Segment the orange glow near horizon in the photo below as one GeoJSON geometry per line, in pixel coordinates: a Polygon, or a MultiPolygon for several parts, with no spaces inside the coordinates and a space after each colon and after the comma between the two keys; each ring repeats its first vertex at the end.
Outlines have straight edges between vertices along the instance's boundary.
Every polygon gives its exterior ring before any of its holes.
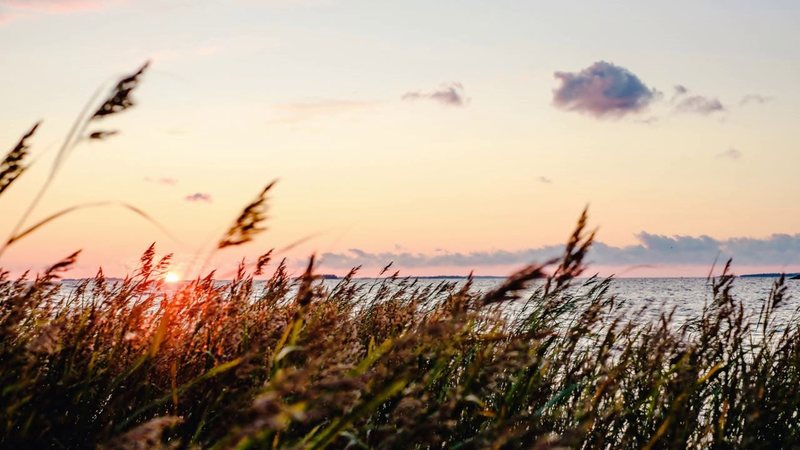
{"type": "Polygon", "coordinates": [[[164,280],[167,283],[171,284],[179,282],[181,279],[180,275],[174,272],[170,271],[165,275],[164,280]]]}

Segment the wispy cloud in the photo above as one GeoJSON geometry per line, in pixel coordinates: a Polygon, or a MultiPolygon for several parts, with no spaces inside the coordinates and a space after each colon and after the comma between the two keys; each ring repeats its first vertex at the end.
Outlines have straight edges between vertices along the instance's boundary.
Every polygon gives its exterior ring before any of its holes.
{"type": "Polygon", "coordinates": [[[123,2],[120,0],[0,0],[0,6],[3,6],[19,10],[41,13],[57,14],[61,14],[82,11],[86,11],[103,9],[123,2]]]}
{"type": "Polygon", "coordinates": [[[5,12],[0,11],[0,26],[2,26],[14,20],[15,16],[15,14],[3,13],[5,12]]]}
{"type": "Polygon", "coordinates": [[[645,110],[658,96],[658,92],[646,86],[636,75],[624,68],[605,61],[599,61],[578,72],[556,72],[554,76],[560,81],[560,85],[553,91],[553,105],[565,110],[580,112],[600,118],[612,117],[616,118],[645,110]]]}
{"type": "Polygon", "coordinates": [[[677,112],[690,113],[695,113],[707,115],[717,112],[725,111],[726,107],[716,98],[713,98],[700,95],[692,95],[681,99],[677,104],[675,108],[677,112]]]}
{"type": "Polygon", "coordinates": [[[730,148],[725,151],[718,154],[717,155],[718,158],[733,159],[740,159],[742,156],[742,152],[737,149],[733,148],[730,148]]]}
{"type": "Polygon", "coordinates": [[[173,186],[177,184],[178,180],[174,178],[168,177],[144,177],[144,181],[152,183],[155,183],[164,185],[173,186]]]}
{"type": "Polygon", "coordinates": [[[551,184],[553,180],[545,176],[540,176],[536,179],[540,182],[546,184],[551,184]]]}
{"type": "Polygon", "coordinates": [[[646,125],[651,125],[656,123],[659,122],[660,118],[656,116],[650,116],[639,119],[636,119],[635,122],[638,123],[646,125]]]}
{"type": "Polygon", "coordinates": [[[677,99],[687,94],[688,94],[689,90],[686,86],[682,85],[678,84],[680,85],[675,85],[673,88],[673,95],[671,98],[670,103],[674,103],[677,99]]]}
{"type": "Polygon", "coordinates": [[[197,192],[186,196],[185,200],[189,202],[203,202],[208,203],[212,202],[212,198],[210,194],[197,192]]]}
{"type": "Polygon", "coordinates": [[[774,99],[771,97],[758,94],[748,94],[743,97],[740,101],[740,105],[743,106],[750,104],[761,104],[768,103],[774,99]]]}
{"type": "Polygon", "coordinates": [[[124,3],[128,0],[0,0],[0,27],[12,22],[14,22],[43,15],[64,14],[69,14],[102,10],[114,6],[124,3]]]}
{"type": "Polygon", "coordinates": [[[411,101],[418,100],[432,100],[444,105],[453,106],[463,106],[468,102],[463,85],[458,82],[453,82],[444,84],[437,89],[432,91],[413,91],[403,94],[402,99],[411,101]]]}
{"type": "MultiPolygon", "coordinates": [[[[748,265],[777,265],[800,264],[800,234],[774,234],[765,238],[742,237],[720,240],[707,236],[668,236],[642,232],[637,235],[638,244],[627,246],[614,246],[599,242],[594,245],[589,254],[592,263],[598,265],[709,265],[717,258],[733,258],[736,263],[748,265]]],[[[484,267],[513,265],[547,260],[561,254],[564,247],[558,244],[514,251],[498,250],[463,253],[438,252],[434,254],[403,252],[384,252],[374,253],[355,248],[343,253],[323,253],[322,264],[332,268],[348,268],[360,265],[375,267],[393,261],[397,266],[410,268],[431,267],[484,267]]]]}
{"type": "Polygon", "coordinates": [[[708,115],[717,112],[721,112],[727,109],[719,99],[691,93],[690,89],[682,85],[676,85],[674,88],[674,94],[670,101],[674,106],[675,112],[684,113],[695,113],[704,115],[708,115]]]}

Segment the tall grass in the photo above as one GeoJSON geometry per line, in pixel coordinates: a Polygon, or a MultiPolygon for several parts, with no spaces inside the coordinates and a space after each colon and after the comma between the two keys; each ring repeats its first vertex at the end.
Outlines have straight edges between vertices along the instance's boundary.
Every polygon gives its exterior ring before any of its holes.
{"type": "MultiPolygon", "coordinates": [[[[101,272],[64,293],[57,277],[76,260],[73,254],[38,277],[0,280],[0,444],[4,448],[215,448],[220,449],[287,448],[790,448],[800,443],[800,336],[795,322],[778,327],[771,313],[785,305],[783,279],[778,280],[758,317],[749,317],[732,289],[734,278],[726,273],[712,281],[712,299],[699,317],[680,325],[665,311],[658,321],[639,322],[607,292],[610,280],[591,278],[577,281],[592,236],[585,234],[582,220],[559,263],[527,267],[488,294],[451,283],[425,286],[393,275],[370,284],[355,280],[356,270],[328,290],[314,278],[313,259],[304,275],[294,280],[281,260],[262,286],[242,265],[233,281],[216,285],[209,275],[173,289],[162,282],[169,259],[156,260],[154,247],[145,252],[138,270],[122,281],[107,281],[101,272]],[[521,295],[532,280],[542,278],[533,294],[521,295]]],[[[256,270],[263,271],[271,256],[265,255],[256,270]]]]}

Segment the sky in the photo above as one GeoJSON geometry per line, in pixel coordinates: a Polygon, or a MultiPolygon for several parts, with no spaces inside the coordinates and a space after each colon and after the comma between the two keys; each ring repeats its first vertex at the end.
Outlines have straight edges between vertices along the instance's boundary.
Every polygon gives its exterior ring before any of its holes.
{"type": "Polygon", "coordinates": [[[44,123],[31,142],[35,164],[0,199],[0,232],[6,237],[46,177],[60,143],[88,99],[149,59],[152,63],[134,94],[137,106],[102,123],[121,132],[101,142],[82,142],[73,152],[29,220],[29,224],[71,205],[103,201],[130,203],[160,221],[174,239],[126,209],[112,206],[79,210],[52,223],[7,249],[0,262],[9,271],[39,270],[78,249],[83,250],[73,275],[90,275],[100,266],[112,276],[132,271],[141,252],[156,240],[159,253],[175,253],[174,271],[190,278],[205,259],[221,273],[274,247],[296,269],[314,252],[323,272],[340,274],[361,263],[367,276],[393,261],[402,274],[501,275],[559,253],[584,206],[598,232],[590,271],[623,276],[706,276],[714,263],[733,257],[736,272],[800,271],[799,131],[800,84],[800,2],[785,0],[743,1],[534,1],[230,0],[226,2],[198,0],[0,0],[0,148],[10,149],[38,119],[44,123]],[[245,205],[274,178],[280,180],[269,196],[269,230],[248,245],[212,253],[211,248],[245,205]]]}

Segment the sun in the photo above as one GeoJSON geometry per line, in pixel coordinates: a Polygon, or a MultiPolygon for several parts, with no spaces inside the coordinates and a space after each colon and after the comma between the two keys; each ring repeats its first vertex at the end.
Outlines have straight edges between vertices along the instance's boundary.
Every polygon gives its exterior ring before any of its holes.
{"type": "Polygon", "coordinates": [[[168,272],[164,277],[164,281],[167,283],[175,283],[179,281],[180,281],[180,277],[177,273],[173,272],[168,272]]]}

